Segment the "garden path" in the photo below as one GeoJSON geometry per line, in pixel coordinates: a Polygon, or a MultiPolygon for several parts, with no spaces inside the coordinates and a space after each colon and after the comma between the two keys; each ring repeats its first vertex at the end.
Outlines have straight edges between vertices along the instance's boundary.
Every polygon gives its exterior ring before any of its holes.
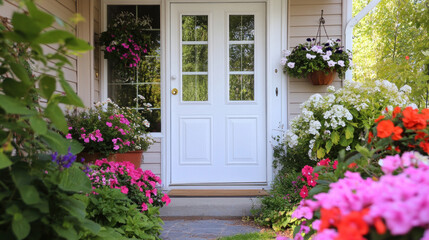
{"type": "Polygon", "coordinates": [[[258,232],[261,230],[254,226],[244,223],[238,219],[217,219],[209,218],[211,219],[185,218],[163,218],[165,224],[163,227],[163,231],[161,235],[161,239],[166,240],[209,240],[216,239],[220,237],[229,236],[239,234],[254,232],[258,232]]]}

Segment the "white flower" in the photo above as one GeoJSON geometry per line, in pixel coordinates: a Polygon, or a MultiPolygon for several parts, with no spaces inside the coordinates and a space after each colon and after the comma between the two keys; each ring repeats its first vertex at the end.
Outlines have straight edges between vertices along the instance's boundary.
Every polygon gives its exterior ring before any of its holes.
{"type": "Polygon", "coordinates": [[[330,56],[326,55],[324,55],[322,56],[323,60],[327,61],[330,60],[330,56]]]}
{"type": "Polygon", "coordinates": [[[330,85],[327,89],[327,91],[331,93],[335,92],[335,87],[331,85],[331,87],[330,85]]]}
{"type": "Polygon", "coordinates": [[[280,63],[283,67],[286,63],[287,61],[287,59],[286,58],[281,58],[280,63]]]}
{"type": "Polygon", "coordinates": [[[313,59],[317,56],[316,55],[312,55],[307,53],[306,55],[307,59],[313,59]]]}
{"type": "Polygon", "coordinates": [[[298,136],[292,132],[288,130],[286,134],[286,139],[285,139],[288,144],[289,147],[292,148],[298,145],[298,136]]]}
{"type": "Polygon", "coordinates": [[[332,55],[332,51],[329,51],[329,49],[326,53],[327,56],[331,56],[332,55]]]}
{"type": "Polygon", "coordinates": [[[336,64],[336,62],[331,60],[327,62],[329,67],[334,67],[336,64]]]}
{"type": "Polygon", "coordinates": [[[145,119],[143,122],[144,126],[148,128],[150,127],[150,125],[149,121],[145,119]]]}
{"type": "Polygon", "coordinates": [[[313,46],[310,50],[314,52],[318,52],[319,48],[320,50],[319,46],[315,45],[316,46],[313,46]]]}
{"type": "Polygon", "coordinates": [[[313,135],[319,135],[319,132],[318,131],[321,127],[321,123],[319,121],[311,120],[310,122],[310,126],[309,133],[313,135]]]}
{"type": "Polygon", "coordinates": [[[291,53],[291,51],[289,50],[283,50],[282,52],[284,57],[288,57],[291,53]]]}
{"type": "Polygon", "coordinates": [[[349,147],[348,145],[346,148],[346,151],[350,151],[351,149],[350,145],[349,147]]]}
{"type": "Polygon", "coordinates": [[[344,67],[345,65],[343,60],[339,60],[338,63],[339,66],[344,67]]]}
{"type": "Polygon", "coordinates": [[[294,62],[290,62],[287,64],[289,68],[294,68],[295,64],[294,62]]]}
{"type": "Polygon", "coordinates": [[[409,85],[405,85],[401,87],[400,90],[400,91],[405,93],[410,94],[412,89],[409,85]]]}
{"type": "Polygon", "coordinates": [[[413,103],[412,103],[408,105],[408,107],[412,107],[414,109],[418,109],[417,105],[413,103]]]}
{"type": "Polygon", "coordinates": [[[327,43],[331,46],[335,45],[334,44],[334,41],[330,40],[328,40],[327,43]]]}

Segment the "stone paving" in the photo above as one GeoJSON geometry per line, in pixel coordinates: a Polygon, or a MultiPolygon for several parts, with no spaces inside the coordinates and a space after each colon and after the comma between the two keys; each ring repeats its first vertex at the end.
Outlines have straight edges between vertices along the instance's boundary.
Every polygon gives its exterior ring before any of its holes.
{"type": "Polygon", "coordinates": [[[183,219],[165,219],[164,222],[163,231],[161,235],[161,239],[166,240],[209,240],[216,239],[220,237],[229,236],[239,234],[254,232],[258,232],[261,230],[256,227],[244,225],[240,220],[236,220],[228,219],[230,220],[220,219],[203,219],[199,220],[183,219]]]}

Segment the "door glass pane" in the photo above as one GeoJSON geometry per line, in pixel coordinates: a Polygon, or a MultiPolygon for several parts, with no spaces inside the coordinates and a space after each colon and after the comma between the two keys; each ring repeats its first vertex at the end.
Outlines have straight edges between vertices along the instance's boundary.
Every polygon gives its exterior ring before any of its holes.
{"type": "Polygon", "coordinates": [[[252,75],[230,75],[230,82],[229,97],[231,101],[253,101],[254,99],[254,76],[252,75]]]}
{"type": "Polygon", "coordinates": [[[235,41],[243,41],[254,40],[254,15],[230,15],[229,18],[229,39],[235,41]]]}
{"type": "Polygon", "coordinates": [[[193,44],[191,45],[183,45],[182,48],[182,71],[185,72],[207,72],[208,60],[208,45],[206,44],[202,45],[202,44],[195,45],[197,44],[193,44]]]}
{"type": "Polygon", "coordinates": [[[208,39],[208,16],[198,16],[194,15],[188,16],[184,15],[186,16],[182,16],[182,41],[207,41],[208,39]]]}
{"type": "Polygon", "coordinates": [[[182,78],[182,100],[185,101],[207,101],[208,99],[208,76],[206,75],[183,75],[182,78]]]}
{"type": "Polygon", "coordinates": [[[254,45],[252,44],[230,44],[229,48],[230,66],[230,71],[253,71],[254,67],[254,45]]]}

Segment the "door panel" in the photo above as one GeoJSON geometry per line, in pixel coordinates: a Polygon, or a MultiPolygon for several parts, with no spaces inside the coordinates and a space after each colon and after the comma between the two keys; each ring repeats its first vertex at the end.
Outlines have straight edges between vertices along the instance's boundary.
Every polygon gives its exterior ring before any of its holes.
{"type": "Polygon", "coordinates": [[[242,183],[265,183],[267,167],[266,156],[266,113],[265,24],[265,3],[172,3],[171,8],[171,74],[179,77],[171,80],[171,89],[176,88],[179,94],[171,96],[171,184],[186,185],[203,185],[207,184],[228,185],[242,183]]]}

